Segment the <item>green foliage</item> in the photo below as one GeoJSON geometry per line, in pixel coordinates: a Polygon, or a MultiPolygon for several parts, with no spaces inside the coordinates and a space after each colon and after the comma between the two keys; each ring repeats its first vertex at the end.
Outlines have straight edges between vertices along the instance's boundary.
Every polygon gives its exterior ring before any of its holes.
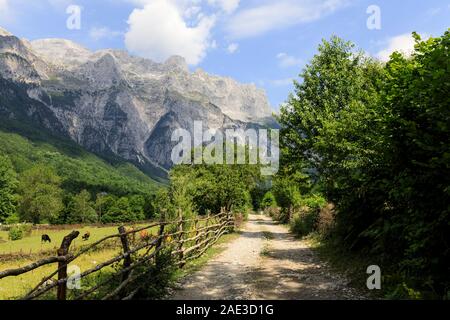
{"type": "Polygon", "coordinates": [[[308,194],[308,195],[301,199],[301,205],[308,208],[312,210],[318,211],[323,208],[326,204],[327,202],[325,198],[321,195],[316,193],[311,193],[313,194],[308,194]]]}
{"type": "Polygon", "coordinates": [[[20,227],[16,226],[14,226],[9,230],[8,235],[9,239],[13,241],[19,240],[23,238],[23,231],[20,227]]]}
{"type": "Polygon", "coordinates": [[[273,187],[272,191],[275,197],[276,202],[281,209],[279,213],[275,218],[281,222],[286,224],[290,220],[293,210],[301,205],[301,196],[299,186],[293,181],[292,177],[288,177],[280,175],[274,179],[273,183],[273,187]]]}
{"type": "Polygon", "coordinates": [[[135,299],[159,299],[164,297],[168,293],[168,289],[174,280],[175,278],[175,273],[177,269],[175,262],[171,253],[171,248],[166,248],[157,255],[153,264],[144,264],[137,268],[136,272],[142,272],[143,274],[139,281],[137,282],[141,287],[135,299]]]}
{"type": "Polygon", "coordinates": [[[17,134],[9,133],[0,130],[0,153],[8,156],[19,174],[38,164],[44,164],[52,168],[61,178],[61,185],[65,192],[74,194],[86,190],[93,194],[104,192],[118,196],[133,194],[148,195],[156,192],[161,185],[147,176],[134,166],[130,164],[121,162],[113,165],[86,151],[71,141],[58,140],[50,136],[38,137],[37,133],[27,134],[34,137],[27,139],[17,134]]]}
{"type": "Polygon", "coordinates": [[[261,182],[260,171],[258,166],[239,165],[207,165],[193,165],[192,166],[182,165],[176,167],[170,172],[171,184],[169,190],[169,195],[172,205],[172,210],[179,208],[189,208],[185,211],[192,212],[197,212],[202,215],[208,212],[217,213],[223,208],[226,210],[245,213],[252,208],[252,199],[251,194],[258,187],[261,182]]]}
{"type": "Polygon", "coordinates": [[[298,236],[302,237],[308,235],[316,230],[316,226],[319,215],[319,210],[306,209],[304,210],[300,210],[294,213],[290,221],[290,227],[292,232],[298,236]]]}
{"type": "Polygon", "coordinates": [[[9,229],[8,236],[10,240],[14,241],[22,239],[23,237],[27,237],[31,235],[32,229],[32,225],[28,224],[24,224],[20,225],[17,225],[13,226],[9,229]]]}
{"type": "Polygon", "coordinates": [[[35,223],[51,222],[56,219],[63,208],[61,182],[60,176],[56,175],[52,168],[42,165],[38,165],[22,173],[19,185],[19,191],[21,196],[19,204],[19,209],[22,220],[35,223]]]}
{"type": "MultiPolygon", "coordinates": [[[[450,67],[449,50],[450,34],[447,30],[444,36],[423,41],[415,33],[416,49],[411,59],[395,52],[385,66],[355,51],[353,45],[335,37],[319,46],[319,52],[301,74],[303,81],[295,83],[295,92],[281,111],[279,121],[282,127],[281,140],[283,169],[274,184],[274,191],[278,204],[286,207],[295,206],[290,175],[294,173],[307,174],[312,184],[299,204],[317,208],[324,203],[321,199],[311,198],[306,194],[323,193],[327,200],[335,203],[337,212],[335,236],[346,249],[376,257],[385,270],[393,270],[401,276],[406,287],[444,296],[450,287],[448,272],[449,250],[449,234],[450,156],[449,150],[450,88],[450,67]]],[[[303,233],[307,229],[300,220],[295,223],[303,233]]],[[[300,182],[294,184],[300,189],[308,185],[300,182]]]]}
{"type": "Polygon", "coordinates": [[[261,208],[265,209],[268,208],[273,207],[277,207],[277,204],[276,199],[274,195],[271,191],[268,191],[264,196],[261,202],[261,208]]]}
{"type": "Polygon", "coordinates": [[[293,163],[298,163],[297,167],[306,167],[313,180],[319,179],[326,185],[347,183],[341,177],[352,171],[364,170],[370,161],[369,156],[374,154],[373,148],[380,140],[373,131],[377,123],[376,111],[378,104],[378,84],[382,74],[381,65],[367,58],[364,54],[355,52],[352,44],[333,36],[330,42],[324,41],[319,48],[319,52],[301,74],[303,83],[295,82],[295,95],[290,96],[288,104],[282,108],[279,120],[282,125],[281,142],[284,162],[293,163]]]}
{"type": "Polygon", "coordinates": [[[73,197],[70,205],[69,206],[70,211],[69,216],[66,221],[68,223],[93,223],[98,221],[98,217],[96,212],[94,208],[94,204],[91,200],[91,196],[89,192],[84,190],[78,194],[73,197]]]}
{"type": "Polygon", "coordinates": [[[34,140],[28,140],[16,134],[9,134],[0,131],[0,152],[9,156],[0,156],[0,222],[18,223],[16,211],[19,211],[19,220],[40,223],[85,223],[103,221],[115,223],[142,220],[146,218],[151,218],[154,213],[151,202],[152,196],[160,185],[155,182],[131,164],[119,163],[114,166],[85,151],[69,141],[65,141],[46,136],[41,139],[34,135],[34,140]],[[120,202],[120,209],[116,205],[117,198],[124,197],[130,202],[127,206],[120,202]],[[113,206],[119,210],[114,213],[109,209],[113,206]],[[108,215],[103,219],[99,218],[103,215],[108,215]],[[18,186],[17,177],[21,182],[18,186]],[[97,195],[93,200],[91,195],[97,195]],[[125,217],[119,216],[125,212],[125,217]],[[34,181],[40,182],[35,185],[34,181]]]}
{"type": "Polygon", "coordinates": [[[406,59],[398,53],[394,54],[386,67],[385,85],[383,86],[382,99],[385,108],[390,111],[386,124],[389,137],[389,146],[386,158],[389,176],[385,188],[390,191],[384,200],[388,205],[373,226],[366,231],[371,235],[377,233],[377,242],[382,243],[391,242],[394,238],[402,240],[397,243],[397,254],[402,258],[398,267],[406,274],[413,285],[419,284],[421,288],[430,288],[442,294],[449,290],[450,282],[448,271],[448,262],[450,258],[449,220],[450,212],[450,153],[449,149],[450,117],[450,59],[449,54],[450,34],[448,30],[441,38],[432,38],[423,42],[416,33],[416,49],[412,59],[406,59]]]}
{"type": "Polygon", "coordinates": [[[9,216],[5,219],[5,223],[9,225],[16,224],[18,224],[20,221],[20,217],[18,213],[15,213],[9,216]]]}
{"type": "Polygon", "coordinates": [[[17,198],[15,192],[17,184],[17,176],[15,171],[9,158],[5,156],[0,155],[0,223],[3,223],[7,221],[9,217],[13,216],[16,212],[16,208],[17,198]]]}
{"type": "Polygon", "coordinates": [[[104,193],[99,193],[97,195],[94,207],[101,222],[103,220],[103,216],[106,215],[115,204],[116,200],[117,200],[115,196],[104,193]]]}
{"type": "Polygon", "coordinates": [[[129,198],[129,205],[130,211],[136,221],[143,220],[146,218],[144,213],[144,209],[146,204],[145,198],[143,196],[139,195],[134,195],[129,198]]]}
{"type": "Polygon", "coordinates": [[[321,216],[321,212],[326,204],[326,199],[319,194],[313,193],[306,195],[299,200],[299,204],[296,209],[294,209],[290,217],[289,223],[292,232],[298,236],[303,237],[315,232],[319,231],[319,227],[321,216]]]}
{"type": "Polygon", "coordinates": [[[118,199],[114,203],[108,210],[106,214],[102,216],[102,222],[105,223],[123,222],[132,221],[134,220],[132,215],[130,213],[129,202],[128,198],[124,197],[122,197],[118,199]]]}

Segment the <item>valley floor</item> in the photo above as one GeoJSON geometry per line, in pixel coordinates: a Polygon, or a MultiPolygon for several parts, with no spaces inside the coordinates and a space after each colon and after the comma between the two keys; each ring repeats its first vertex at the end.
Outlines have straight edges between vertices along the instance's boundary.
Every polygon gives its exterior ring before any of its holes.
{"type": "Polygon", "coordinates": [[[200,270],[186,277],[178,285],[177,289],[170,298],[174,300],[219,300],[223,299],[236,300],[248,299],[253,300],[268,300],[272,299],[297,300],[316,300],[365,299],[365,296],[348,286],[348,281],[343,277],[332,272],[326,264],[321,262],[313,250],[308,246],[306,242],[295,239],[289,232],[286,226],[280,225],[263,215],[250,215],[248,222],[241,228],[240,237],[227,244],[223,252],[211,260],[200,270]]]}

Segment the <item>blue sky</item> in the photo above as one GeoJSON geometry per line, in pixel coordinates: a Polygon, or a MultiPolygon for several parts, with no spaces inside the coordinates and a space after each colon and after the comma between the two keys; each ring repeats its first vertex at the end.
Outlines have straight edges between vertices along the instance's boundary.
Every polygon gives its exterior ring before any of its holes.
{"type": "Polygon", "coordinates": [[[246,83],[253,83],[266,90],[273,108],[277,110],[279,105],[285,101],[292,88],[292,79],[296,78],[304,65],[314,54],[322,38],[328,38],[334,34],[351,41],[371,55],[384,60],[395,49],[408,51],[412,44],[409,35],[413,30],[427,36],[440,36],[450,25],[450,2],[443,0],[273,0],[32,0],[0,0],[0,26],[18,36],[32,40],[42,38],[66,38],[82,44],[90,49],[113,48],[127,49],[134,54],[161,61],[174,53],[186,57],[192,70],[200,67],[210,73],[231,77],[246,83]],[[67,21],[70,16],[66,11],[70,5],[81,6],[81,29],[67,29],[67,21]],[[367,22],[374,12],[366,13],[371,4],[380,9],[381,29],[368,29],[367,22]]]}

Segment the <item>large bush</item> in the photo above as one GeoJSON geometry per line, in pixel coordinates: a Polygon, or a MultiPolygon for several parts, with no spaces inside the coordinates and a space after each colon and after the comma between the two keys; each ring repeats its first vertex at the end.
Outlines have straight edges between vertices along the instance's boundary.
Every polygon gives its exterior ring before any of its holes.
{"type": "Polygon", "coordinates": [[[21,225],[15,225],[10,228],[8,232],[8,238],[13,241],[19,240],[25,237],[29,237],[31,235],[32,229],[32,225],[28,224],[23,224],[21,225]]]}
{"type": "Polygon", "coordinates": [[[11,228],[8,233],[8,238],[13,241],[19,240],[23,238],[23,231],[20,227],[16,226],[15,226],[11,228]]]}
{"type": "Polygon", "coordinates": [[[264,196],[261,202],[261,206],[264,210],[265,209],[272,207],[277,207],[277,204],[276,199],[272,192],[270,191],[268,191],[264,196]]]}

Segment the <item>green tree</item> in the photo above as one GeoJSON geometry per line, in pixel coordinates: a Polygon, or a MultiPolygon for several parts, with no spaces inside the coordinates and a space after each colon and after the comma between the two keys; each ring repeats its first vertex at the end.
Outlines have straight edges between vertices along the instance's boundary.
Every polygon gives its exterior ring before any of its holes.
{"type": "Polygon", "coordinates": [[[324,41],[319,47],[319,52],[306,67],[301,74],[302,82],[295,82],[295,95],[291,95],[286,106],[282,107],[279,119],[282,126],[281,141],[283,160],[292,166],[306,170],[313,180],[321,180],[332,194],[335,184],[346,184],[349,180],[342,180],[341,177],[357,170],[366,170],[381,142],[377,130],[379,123],[379,90],[380,80],[383,74],[381,65],[365,57],[363,53],[355,52],[354,44],[346,42],[334,36],[330,41],[324,41]]]}
{"type": "Polygon", "coordinates": [[[108,212],[111,207],[115,205],[116,200],[117,200],[115,196],[103,192],[97,194],[95,202],[94,207],[97,213],[98,218],[101,222],[102,221],[102,217],[108,212]]]}
{"type": "Polygon", "coordinates": [[[261,182],[260,171],[258,166],[250,165],[204,165],[183,165],[175,167],[171,172],[171,185],[169,189],[169,193],[172,200],[172,204],[175,209],[180,208],[188,208],[192,212],[194,211],[200,214],[205,214],[209,211],[213,213],[218,213],[222,208],[244,213],[252,208],[252,199],[251,195],[261,182]]]}
{"type": "Polygon", "coordinates": [[[402,258],[398,268],[408,279],[408,283],[427,290],[431,287],[434,291],[444,294],[450,290],[448,267],[450,241],[448,237],[450,230],[449,220],[450,214],[450,151],[449,147],[450,135],[450,47],[450,33],[448,30],[443,36],[422,41],[417,34],[413,35],[416,41],[415,52],[411,58],[406,58],[399,53],[394,53],[387,65],[382,97],[383,105],[390,111],[386,127],[389,139],[387,159],[389,178],[385,184],[390,191],[385,200],[388,209],[366,233],[373,234],[377,232],[377,242],[381,244],[391,244],[395,238],[396,245],[391,247],[392,255],[402,258]]]}
{"type": "Polygon", "coordinates": [[[261,203],[261,207],[265,209],[268,208],[277,206],[276,198],[275,197],[271,191],[268,191],[264,196],[261,203]]]}
{"type": "MultiPolygon", "coordinates": [[[[388,113],[382,104],[380,95],[384,74],[383,65],[368,58],[362,53],[356,51],[352,43],[334,37],[329,41],[323,41],[317,53],[300,75],[304,81],[295,83],[295,94],[291,95],[287,104],[281,110],[279,120],[282,127],[281,140],[283,165],[287,168],[274,193],[279,204],[288,201],[295,192],[289,182],[291,175],[308,174],[311,184],[309,192],[324,193],[328,200],[335,203],[339,206],[343,238],[350,239],[350,235],[359,235],[376,220],[376,215],[371,213],[380,205],[375,203],[386,195],[387,191],[380,183],[384,177],[388,178],[386,171],[386,146],[388,142],[388,136],[386,132],[386,117],[388,113]],[[286,199],[279,201],[280,195],[286,199]],[[356,223],[347,223],[350,219],[356,223]]],[[[303,184],[295,184],[301,189],[303,184]]]]}
{"type": "Polygon", "coordinates": [[[17,197],[15,192],[17,185],[17,175],[15,171],[11,162],[8,157],[0,155],[0,222],[3,223],[10,217],[16,214],[17,197]]]}
{"type": "Polygon", "coordinates": [[[54,173],[53,169],[43,165],[38,165],[22,173],[20,176],[19,188],[18,188],[20,196],[19,209],[22,220],[37,223],[50,222],[56,219],[63,208],[61,183],[61,179],[54,173]]]}
{"type": "Polygon", "coordinates": [[[109,208],[106,214],[102,216],[102,223],[117,223],[137,221],[137,217],[133,212],[130,206],[130,200],[126,197],[121,197],[109,208]]]}
{"type": "Polygon", "coordinates": [[[146,205],[146,201],[144,197],[140,195],[134,195],[129,198],[129,205],[132,215],[134,215],[134,220],[139,221],[144,220],[146,217],[144,211],[144,209],[146,205]]]}
{"type": "Polygon", "coordinates": [[[70,207],[70,214],[68,218],[68,223],[93,223],[98,221],[98,217],[96,212],[94,208],[94,204],[91,200],[91,195],[88,191],[84,190],[78,194],[73,197],[70,207]]]}

